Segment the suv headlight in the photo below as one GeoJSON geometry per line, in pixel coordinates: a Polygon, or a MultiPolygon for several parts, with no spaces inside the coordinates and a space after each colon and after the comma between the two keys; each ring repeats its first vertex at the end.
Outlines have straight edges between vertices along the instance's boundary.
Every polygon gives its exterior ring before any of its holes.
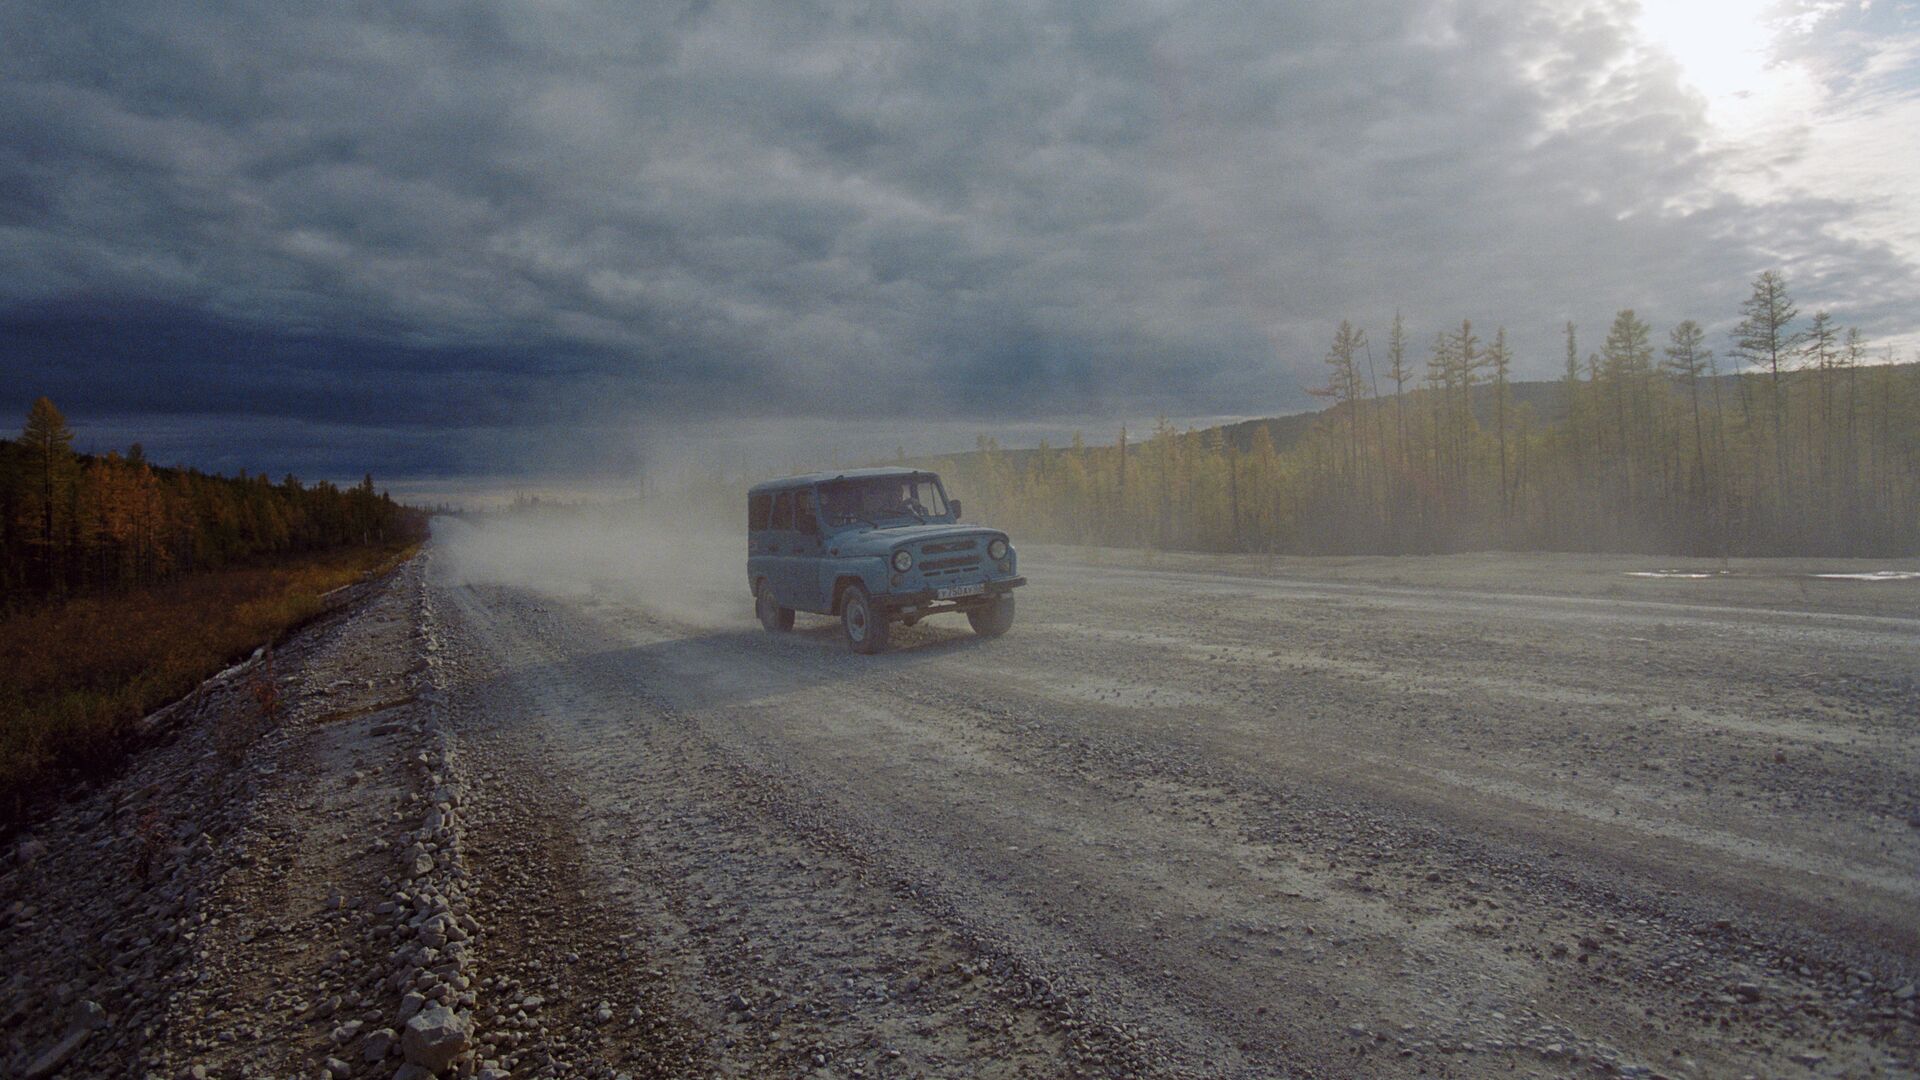
{"type": "Polygon", "coordinates": [[[895,552],[892,557],[891,564],[895,572],[904,573],[910,569],[913,563],[913,557],[909,551],[903,549],[895,552]]]}
{"type": "Polygon", "coordinates": [[[989,543],[987,550],[988,557],[992,560],[997,561],[1003,560],[1008,554],[1008,543],[1003,539],[996,538],[989,543]]]}

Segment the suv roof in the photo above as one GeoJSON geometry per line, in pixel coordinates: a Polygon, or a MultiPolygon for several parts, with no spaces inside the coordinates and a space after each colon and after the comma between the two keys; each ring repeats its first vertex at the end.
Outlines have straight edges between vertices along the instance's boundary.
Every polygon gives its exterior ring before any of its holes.
{"type": "Polygon", "coordinates": [[[759,483],[749,488],[749,494],[783,490],[843,479],[925,476],[938,475],[932,470],[892,466],[849,469],[840,471],[803,474],[759,483]]]}

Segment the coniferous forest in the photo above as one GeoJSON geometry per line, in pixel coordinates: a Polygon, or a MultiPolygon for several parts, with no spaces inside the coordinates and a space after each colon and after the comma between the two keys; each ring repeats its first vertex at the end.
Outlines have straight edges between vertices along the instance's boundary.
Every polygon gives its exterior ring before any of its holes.
{"type": "Polygon", "coordinates": [[[1781,276],[1769,271],[1754,282],[1725,356],[1715,353],[1698,323],[1686,320],[1660,334],[1631,310],[1620,310],[1595,347],[1571,323],[1564,328],[1564,374],[1557,385],[1515,387],[1506,333],[1461,322],[1422,341],[1396,316],[1378,343],[1364,329],[1341,322],[1324,357],[1327,381],[1313,392],[1330,403],[1303,435],[1281,446],[1262,422],[1183,433],[1162,420],[1143,440],[1122,430],[1114,445],[1005,451],[984,437],[975,452],[939,461],[950,487],[981,508],[968,514],[1041,541],[1193,550],[1305,553],[1430,553],[1488,549],[1639,552],[1702,555],[1912,555],[1920,552],[1920,364],[1898,364],[1822,311],[1801,319],[1781,276]]]}
{"type": "Polygon", "coordinates": [[[49,399],[33,404],[20,440],[0,440],[0,792],[0,827],[26,813],[70,774],[102,775],[125,756],[136,719],[192,690],[211,674],[326,610],[325,594],[393,564],[425,537],[425,515],[376,492],[371,477],[351,488],[255,476],[226,477],[150,464],[137,445],[124,454],[77,455],[67,422],[49,399]]]}
{"type": "Polygon", "coordinates": [[[19,440],[0,440],[0,612],[46,599],[154,584],[185,574],[229,567],[258,557],[402,540],[424,533],[422,516],[375,491],[371,477],[346,490],[324,481],[306,486],[291,475],[276,483],[264,475],[227,477],[149,464],[137,443],[126,454],[77,455],[66,420],[52,402],[43,397],[33,404],[19,440]]]}

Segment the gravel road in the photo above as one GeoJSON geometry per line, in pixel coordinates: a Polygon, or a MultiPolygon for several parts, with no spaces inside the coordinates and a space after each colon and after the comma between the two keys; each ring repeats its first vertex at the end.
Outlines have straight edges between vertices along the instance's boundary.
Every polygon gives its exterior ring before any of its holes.
{"type": "Polygon", "coordinates": [[[712,577],[701,603],[629,581],[548,590],[462,569],[443,549],[427,578],[444,627],[449,710],[472,772],[466,843],[488,972],[478,1027],[515,1032],[484,1047],[504,1068],[613,1074],[1056,1075],[1912,1075],[1920,1042],[1920,582],[1808,578],[1833,564],[1739,563],[1710,578],[1628,576],[1720,569],[1637,559],[1519,557],[1294,561],[1027,551],[1019,626],[1003,640],[975,639],[958,618],[925,622],[879,658],[849,655],[831,621],[803,616],[795,634],[770,636],[753,625],[743,585],[712,577]],[[554,1013],[546,1025],[516,1006],[530,996],[554,1013]]]}

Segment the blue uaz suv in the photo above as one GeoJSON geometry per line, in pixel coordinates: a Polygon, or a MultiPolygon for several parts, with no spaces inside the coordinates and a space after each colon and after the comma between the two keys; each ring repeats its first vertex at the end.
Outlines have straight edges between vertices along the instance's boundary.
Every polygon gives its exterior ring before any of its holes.
{"type": "Polygon", "coordinates": [[[991,528],[959,525],[961,502],[947,499],[938,475],[910,468],[870,468],[792,477],[755,485],[748,495],[748,576],[759,619],[769,632],[790,631],[796,610],[839,616],[851,649],[865,654],[885,650],[893,621],[911,626],[926,616],[948,611],[964,612],[977,634],[996,637],[1011,628],[1015,613],[1013,589],[1025,584],[1007,535],[991,528]]]}

